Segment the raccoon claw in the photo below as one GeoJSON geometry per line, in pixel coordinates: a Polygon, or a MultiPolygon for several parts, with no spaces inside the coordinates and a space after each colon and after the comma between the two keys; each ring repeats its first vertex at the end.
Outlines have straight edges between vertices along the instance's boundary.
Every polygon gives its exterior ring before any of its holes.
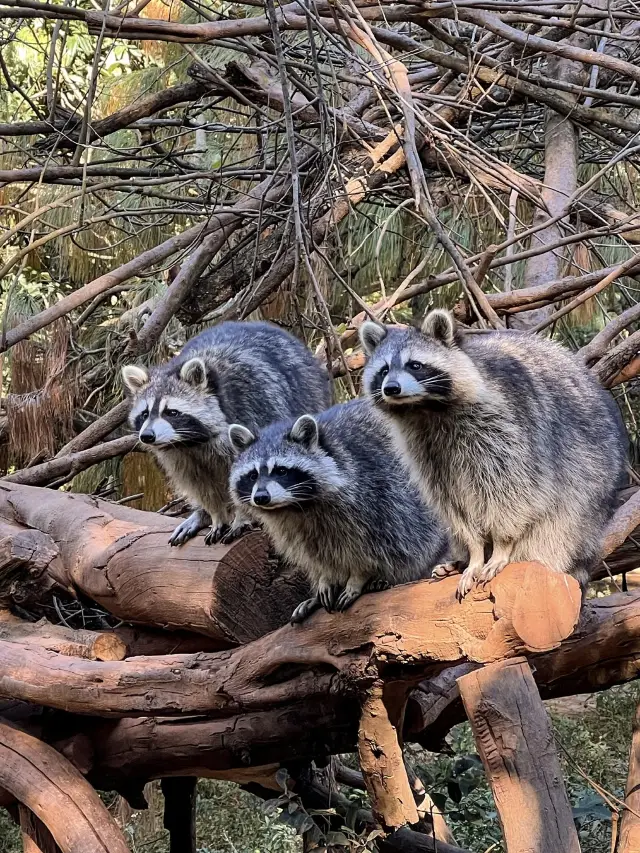
{"type": "Polygon", "coordinates": [[[194,518],[194,514],[183,521],[175,528],[168,541],[171,546],[178,546],[195,537],[203,526],[199,518],[194,518]]]}
{"type": "Polygon", "coordinates": [[[206,535],[204,540],[206,545],[210,546],[221,542],[229,530],[229,525],[221,525],[216,527],[212,527],[206,535]]]}
{"type": "Polygon", "coordinates": [[[473,587],[476,579],[476,570],[474,567],[465,568],[457,588],[456,597],[458,601],[462,601],[464,598],[470,591],[473,587]]]}
{"type": "Polygon", "coordinates": [[[379,578],[371,581],[367,584],[366,591],[369,592],[377,592],[386,590],[391,588],[391,584],[383,578],[379,578]]]}
{"type": "Polygon", "coordinates": [[[486,564],[480,572],[478,573],[477,578],[478,583],[485,584],[489,582],[499,574],[505,567],[508,563],[508,560],[504,559],[495,559],[491,558],[486,564]]]}
{"type": "Polygon", "coordinates": [[[321,606],[320,602],[317,596],[316,597],[310,598],[300,603],[293,612],[290,618],[290,624],[298,624],[305,620],[308,616],[321,606]]]}
{"type": "Polygon", "coordinates": [[[334,609],[336,596],[337,591],[335,587],[330,585],[328,585],[319,587],[317,596],[320,604],[327,612],[331,612],[334,609]]]}
{"type": "Polygon", "coordinates": [[[342,612],[349,608],[360,596],[362,591],[347,587],[342,592],[335,603],[334,610],[338,612],[342,612]]]}
{"type": "Polygon", "coordinates": [[[222,534],[219,541],[223,544],[227,545],[232,543],[248,532],[253,529],[253,525],[249,522],[238,525],[232,526],[222,534]]]}

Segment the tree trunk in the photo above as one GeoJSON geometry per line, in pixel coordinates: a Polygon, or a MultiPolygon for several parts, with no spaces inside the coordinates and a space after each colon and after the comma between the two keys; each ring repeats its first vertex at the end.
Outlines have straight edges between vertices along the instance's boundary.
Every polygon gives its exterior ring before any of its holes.
{"type": "Polygon", "coordinates": [[[461,677],[459,681],[460,692],[495,801],[508,853],[579,853],[580,847],[556,752],[549,718],[539,694],[528,663],[523,658],[494,663],[461,677]]]}

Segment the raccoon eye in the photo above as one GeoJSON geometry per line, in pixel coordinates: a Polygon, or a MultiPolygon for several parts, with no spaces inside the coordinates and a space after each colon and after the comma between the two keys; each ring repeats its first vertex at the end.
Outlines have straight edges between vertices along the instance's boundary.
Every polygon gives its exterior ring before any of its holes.
{"type": "Polygon", "coordinates": [[[417,361],[411,361],[406,364],[407,368],[411,370],[416,371],[420,370],[423,368],[423,364],[417,361]]]}
{"type": "Polygon", "coordinates": [[[389,372],[389,368],[388,366],[384,366],[380,371],[380,376],[384,378],[389,372]]]}
{"type": "Polygon", "coordinates": [[[164,414],[170,417],[174,417],[179,415],[179,414],[178,410],[170,408],[166,408],[164,411],[164,414]]]}
{"type": "Polygon", "coordinates": [[[250,481],[255,483],[258,479],[259,475],[257,471],[256,470],[252,470],[248,475],[250,481]]]}
{"type": "Polygon", "coordinates": [[[283,476],[287,474],[287,468],[283,466],[276,466],[274,470],[274,474],[277,476],[283,476]]]}

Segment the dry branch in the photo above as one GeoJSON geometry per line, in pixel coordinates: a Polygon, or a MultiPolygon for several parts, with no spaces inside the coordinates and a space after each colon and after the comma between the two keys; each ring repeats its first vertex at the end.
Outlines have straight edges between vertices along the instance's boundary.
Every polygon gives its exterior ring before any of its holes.
{"type": "Polygon", "coordinates": [[[4,722],[0,722],[0,785],[31,810],[48,828],[62,853],[128,853],[128,847],[121,832],[94,790],[64,757],[38,739],[4,722]]]}

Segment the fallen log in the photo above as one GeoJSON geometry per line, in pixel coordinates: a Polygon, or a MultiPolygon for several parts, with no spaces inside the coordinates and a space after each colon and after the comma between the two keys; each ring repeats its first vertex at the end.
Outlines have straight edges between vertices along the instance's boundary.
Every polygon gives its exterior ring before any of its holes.
{"type": "Polygon", "coordinates": [[[252,640],[283,624],[307,593],[306,585],[299,577],[283,574],[268,557],[268,541],[259,533],[251,533],[229,546],[205,546],[203,535],[176,549],[166,544],[176,521],[155,513],[143,512],[86,496],[24,486],[2,480],[0,486],[0,601],[33,601],[41,592],[47,596],[53,584],[73,595],[82,594],[103,606],[113,615],[127,621],[154,627],[200,633],[218,642],[218,648],[226,648],[252,640]]]}
{"type": "Polygon", "coordinates": [[[121,832],[94,790],[64,757],[38,739],[4,722],[0,722],[0,785],[34,813],[46,826],[62,853],[128,853],[128,847],[121,832]]]}
{"type": "Polygon", "coordinates": [[[556,648],[574,631],[580,612],[580,589],[574,578],[553,572],[536,563],[511,564],[485,588],[475,590],[460,603],[456,598],[456,577],[421,582],[362,597],[347,614],[317,613],[302,626],[288,625],[236,649],[226,652],[132,658],[122,662],[95,662],[62,656],[30,645],[0,641],[0,697],[18,699],[82,714],[125,716],[155,714],[165,715],[211,713],[227,717],[247,710],[271,708],[304,698],[316,698],[329,692],[364,696],[378,671],[386,681],[400,679],[414,685],[431,672],[466,658],[484,664],[519,654],[556,648]]]}

